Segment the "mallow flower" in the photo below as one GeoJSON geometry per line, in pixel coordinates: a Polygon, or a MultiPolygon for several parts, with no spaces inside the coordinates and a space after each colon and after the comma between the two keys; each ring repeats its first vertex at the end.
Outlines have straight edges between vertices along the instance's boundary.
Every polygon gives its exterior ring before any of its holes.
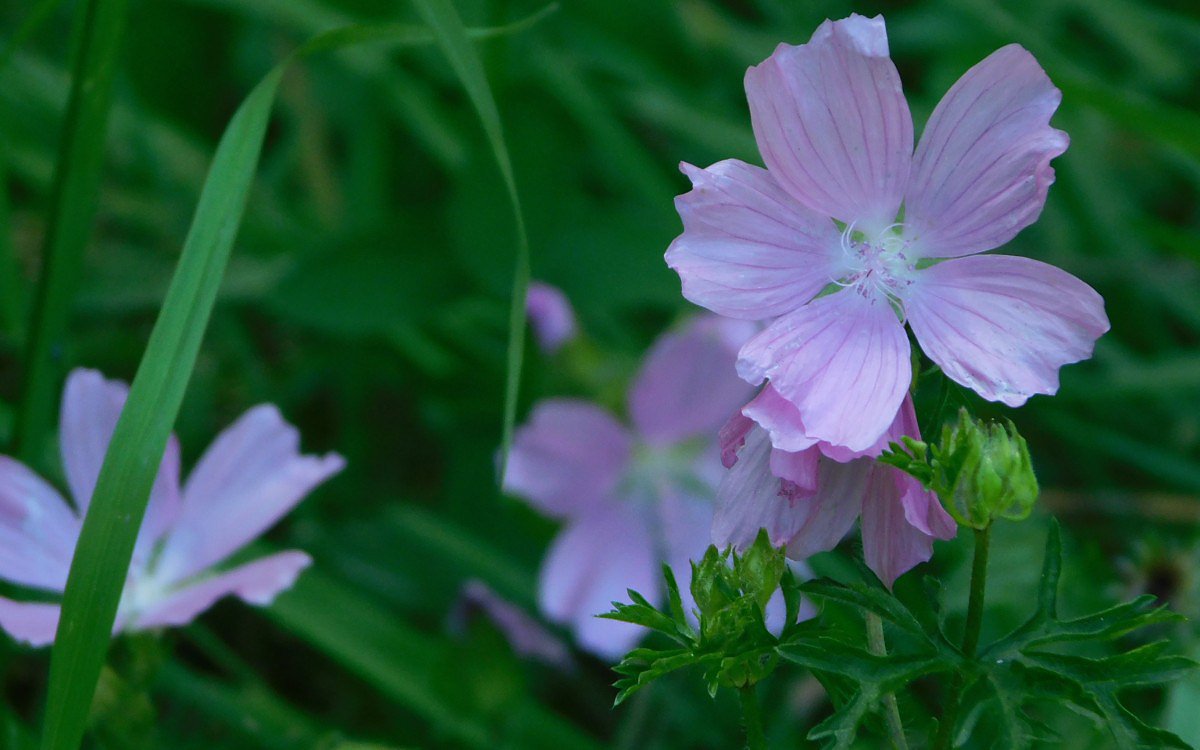
{"type": "Polygon", "coordinates": [[[709,544],[716,487],[723,473],[716,439],[719,428],[748,397],[752,389],[734,375],[736,351],[756,329],[753,324],[705,315],[659,338],[648,353],[628,395],[629,426],[604,409],[584,400],[560,398],[540,402],[515,434],[504,480],[504,491],[528,500],[537,509],[565,523],[542,564],[539,581],[539,606],[549,620],[571,627],[582,647],[604,658],[616,658],[628,651],[645,632],[639,627],[598,617],[634,588],[653,601],[664,596],[661,563],[670,564],[686,597],[690,576],[689,560],[700,559],[709,544]]]}
{"type": "MultiPolygon", "coordinates": [[[[837,461],[817,445],[792,453],[772,446],[768,431],[743,414],[737,414],[721,431],[722,462],[729,468],[718,489],[718,505],[713,524],[713,543],[744,548],[752,544],[760,528],[765,528],[772,544],[785,547],[788,558],[803,559],[836,546],[859,518],[865,562],[889,588],[900,575],[932,556],[932,540],[953,538],[957,526],[934,494],[908,474],[870,458],[904,436],[921,439],[911,397],[905,397],[895,418],[877,444],[857,457],[839,454],[837,461]]],[[[778,398],[768,388],[755,399],[778,398]]]]}
{"type": "Polygon", "coordinates": [[[558,288],[545,283],[536,281],[529,284],[526,299],[526,314],[531,326],[537,344],[544,353],[552,356],[577,335],[577,325],[574,311],[564,293],[558,288]]]}
{"type": "MultiPolygon", "coordinates": [[[[251,604],[264,605],[290,586],[311,560],[303,551],[283,551],[227,569],[220,567],[229,557],[262,534],[318,485],[345,465],[339,455],[308,456],[298,453],[299,434],[272,405],[260,405],[248,411],[213,441],[181,488],[179,443],[171,436],[146,509],[113,631],[130,632],[185,625],[222,598],[232,594],[251,604]]],[[[19,461],[0,455],[0,578],[26,588],[62,593],[76,544],[105,455],[129,389],[121,382],[107,380],[97,371],[77,369],[68,376],[60,414],[60,445],[63,469],[73,503],[69,505],[56,489],[19,461]]],[[[58,604],[14,601],[0,596],[0,626],[16,639],[39,647],[54,641],[60,613],[58,604]]]]}
{"type": "Polygon", "coordinates": [[[789,427],[773,429],[776,446],[794,452],[822,442],[854,452],[865,451],[892,425],[912,379],[906,321],[926,354],[953,380],[989,399],[1018,407],[1034,394],[1054,394],[1061,366],[1090,357],[1094,343],[1109,327],[1100,295],[1074,276],[1037,260],[979,253],[1004,245],[1039,216],[1055,173],[1049,162],[1067,149],[1068,136],[1048,124],[1062,97],[1031,54],[1016,44],[1002,47],[966,72],[936,105],[914,154],[913,123],[889,49],[883,18],[852,17],[823,23],[806,45],[780,45],[766,61],[749,69],[744,79],[753,129],[766,169],[733,159],[703,169],[682,164],[694,187],[675,201],[685,229],[665,253],[668,264],[681,276],[684,297],[726,317],[773,321],[741,349],[736,369],[751,384],[767,380],[791,413],[763,418],[789,427]]]}

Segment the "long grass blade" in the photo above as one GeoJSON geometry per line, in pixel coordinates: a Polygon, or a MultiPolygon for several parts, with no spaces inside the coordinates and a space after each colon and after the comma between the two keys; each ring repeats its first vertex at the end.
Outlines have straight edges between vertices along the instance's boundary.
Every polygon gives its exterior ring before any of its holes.
{"type": "Polygon", "coordinates": [[[513,435],[523,362],[525,330],[525,308],[530,272],[528,236],[509,153],[505,141],[499,112],[479,56],[471,45],[467,31],[450,0],[412,0],[417,11],[435,33],[439,44],[477,111],[501,174],[512,210],[517,233],[517,243],[509,323],[509,335],[500,465],[500,477],[504,476],[513,435]]]}
{"type": "MultiPolygon", "coordinates": [[[[103,165],[105,140],[114,79],[127,17],[128,0],[82,0],[76,13],[73,76],[52,190],[49,221],[44,245],[42,274],[35,299],[30,340],[24,371],[24,389],[17,434],[19,453],[27,463],[39,465],[53,420],[57,393],[60,383],[59,361],[96,206],[103,165]]],[[[36,10],[32,17],[36,25],[39,14],[36,10]]]]}
{"type": "MultiPolygon", "coordinates": [[[[245,208],[279,82],[292,56],[267,74],[236,111],[219,143],[203,187],[183,251],[109,447],[78,542],[64,594],[62,614],[52,658],[42,749],[47,750],[76,750],[82,741],[96,683],[101,671],[136,538],[164,448],[182,401],[245,208]]],[[[358,31],[339,30],[313,40],[300,51],[300,55],[366,41],[382,41],[375,29],[360,26],[358,31]]],[[[395,43],[411,45],[429,40],[411,27],[392,27],[395,43]]]]}
{"type": "Polygon", "coordinates": [[[271,108],[283,69],[279,66],[258,85],[235,114],[218,146],[176,271],[104,461],[74,555],[64,595],[62,615],[52,656],[42,750],[74,750],[80,746],[135,541],[158,465],[183,398],[249,192],[271,108]]]}

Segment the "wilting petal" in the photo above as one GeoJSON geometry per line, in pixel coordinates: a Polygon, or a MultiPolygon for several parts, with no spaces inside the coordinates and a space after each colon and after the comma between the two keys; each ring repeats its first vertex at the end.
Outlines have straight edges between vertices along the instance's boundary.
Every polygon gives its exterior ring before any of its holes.
{"type": "Polygon", "coordinates": [[[638,626],[595,617],[611,610],[613,601],[628,601],[627,589],[634,589],[654,602],[660,598],[661,576],[653,541],[645,520],[628,504],[612,500],[598,503],[585,515],[572,522],[554,541],[543,563],[540,576],[539,599],[542,610],[550,620],[571,626],[581,647],[607,659],[617,659],[630,649],[645,633],[638,626]]]}
{"type": "Polygon", "coordinates": [[[727,469],[732,467],[738,462],[738,453],[745,445],[747,436],[755,427],[755,422],[741,412],[737,412],[722,427],[718,434],[718,444],[722,466],[727,469]]]}
{"type": "Polygon", "coordinates": [[[144,610],[136,614],[135,618],[126,630],[140,630],[185,625],[226,596],[237,596],[249,604],[265,606],[271,603],[279,593],[291,587],[301,572],[311,564],[311,558],[303,552],[286,551],[244,564],[229,571],[217,574],[186,585],[170,594],[156,599],[144,610]]]}
{"type": "MultiPolygon", "coordinates": [[[[60,416],[60,443],[64,469],[75,504],[81,515],[86,513],[111,439],[128,394],[128,387],[120,381],[106,379],[97,370],[77,369],[70,373],[65,386],[60,416]]],[[[180,448],[173,434],[168,441],[140,531],[134,558],[136,562],[144,561],[154,545],[174,521],[179,512],[180,448]]]]}
{"type": "Polygon", "coordinates": [[[183,504],[176,523],[166,540],[157,569],[166,580],[181,581],[218,563],[262,534],[301,501],[307,493],[344,466],[344,461],[339,455],[309,456],[299,454],[299,433],[285,421],[273,405],[261,405],[251,409],[219,435],[202,457],[188,479],[183,492],[183,504]]]}
{"type": "Polygon", "coordinates": [[[725,160],[703,170],[684,163],[681,168],[693,183],[693,190],[676,198],[676,206],[684,225],[684,233],[673,242],[666,254],[667,264],[680,274],[685,298],[722,315],[755,321],[785,314],[812,298],[838,274],[839,233],[828,215],[817,215],[790,197],[766,170],[735,160],[725,160]]]}
{"type": "Polygon", "coordinates": [[[563,292],[557,288],[541,282],[532,282],[528,287],[526,301],[526,312],[538,344],[542,350],[548,354],[553,354],[576,335],[577,329],[574,311],[563,292]]]}
{"type": "Polygon", "coordinates": [[[502,597],[480,580],[470,580],[464,584],[458,602],[451,614],[451,628],[461,632],[477,612],[481,612],[489,618],[509,642],[513,652],[520,656],[537,659],[545,663],[565,669],[573,666],[573,660],[565,643],[514,603],[502,597]]]}
{"type": "Polygon", "coordinates": [[[796,406],[807,436],[859,451],[873,445],[892,422],[911,381],[908,338],[887,299],[866,297],[851,288],[821,297],[774,322],[744,346],[737,365],[740,376],[755,384],[768,377],[777,393],[796,406]]]}
{"type": "Polygon", "coordinates": [[[694,318],[681,330],[662,335],[649,351],[631,389],[629,400],[630,415],[636,429],[647,442],[655,444],[673,443],[716,431],[734,410],[748,399],[753,390],[736,376],[735,365],[738,350],[758,329],[750,322],[723,319],[709,314],[694,318]]]}
{"type": "Polygon", "coordinates": [[[60,613],[60,605],[40,603],[18,602],[0,596],[0,627],[15,640],[37,647],[51,644],[55,639],[60,613]]]}
{"type": "Polygon", "coordinates": [[[812,506],[809,516],[803,526],[787,544],[787,555],[794,559],[804,559],[816,553],[833,549],[849,531],[862,510],[872,463],[867,458],[847,463],[841,463],[823,458],[820,462],[819,490],[809,502],[812,506]]]}
{"type": "Polygon", "coordinates": [[[527,422],[516,431],[503,484],[504,492],[525,498],[545,513],[557,517],[572,517],[586,512],[614,488],[630,458],[630,438],[626,431],[608,412],[587,402],[571,399],[554,399],[538,403],[527,422]]]}
{"type": "MultiPolygon", "coordinates": [[[[779,546],[788,543],[809,520],[815,507],[805,489],[775,475],[772,471],[774,449],[765,430],[756,426],[746,433],[743,446],[737,454],[737,460],[727,472],[717,491],[717,507],[712,526],[712,542],[721,547],[732,545],[740,549],[751,546],[760,529],[765,529],[772,544],[779,546]]],[[[780,463],[803,463],[809,456],[795,456],[779,459],[780,463]]]]}
{"type": "Polygon", "coordinates": [[[797,46],[780,45],[768,60],[748,70],[745,81],[754,132],[762,156],[773,177],[795,198],[817,212],[874,233],[894,222],[908,178],[913,144],[912,120],[896,69],[890,58],[884,20],[853,15],[846,19],[822,23],[808,44],[797,46]]]}
{"type": "Polygon", "coordinates": [[[940,263],[918,273],[906,305],[909,321],[924,352],[954,381],[971,388],[985,398],[1018,407],[1034,394],[1052,394],[1057,392],[1059,367],[1091,357],[1095,340],[1110,328],[1101,298],[1090,286],[1058,268],[1030,259],[998,255],[963,258],[940,263]]]}
{"type": "Polygon", "coordinates": [[[5,456],[0,456],[0,578],[25,586],[57,591],[63,590],[80,528],[80,521],[57,491],[20,462],[5,456]]]}
{"type": "Polygon", "coordinates": [[[799,411],[796,406],[779,394],[773,386],[768,383],[752,401],[743,408],[742,414],[749,418],[768,431],[773,445],[782,451],[795,452],[803,451],[815,445],[819,441],[808,436],[799,411]]]}
{"type": "Polygon", "coordinates": [[[889,588],[898,577],[916,565],[931,558],[933,537],[909,522],[906,509],[923,504],[928,494],[917,480],[891,467],[874,465],[863,505],[861,527],[865,562],[889,588]]]}
{"type": "Polygon", "coordinates": [[[921,257],[955,257],[988,250],[1004,244],[1038,218],[1055,175],[1049,161],[1067,150],[1068,135],[1048,125],[1062,97],[1030,53],[1016,44],[1001,48],[966,72],[945,95],[932,114],[916,151],[905,207],[906,235],[915,240],[915,250],[921,257]]]}

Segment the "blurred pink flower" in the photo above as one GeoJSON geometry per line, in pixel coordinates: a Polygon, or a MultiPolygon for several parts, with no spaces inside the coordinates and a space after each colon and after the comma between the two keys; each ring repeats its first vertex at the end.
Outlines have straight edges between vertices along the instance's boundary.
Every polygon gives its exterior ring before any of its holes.
{"type": "Polygon", "coordinates": [[[526,312],[539,347],[547,354],[553,354],[577,335],[577,324],[573,309],[563,292],[554,286],[540,282],[533,282],[528,287],[526,301],[526,312]]]}
{"type": "Polygon", "coordinates": [[[731,159],[704,169],[682,165],[694,188],[675,202],[685,228],[666,253],[667,262],[682,278],[684,297],[722,315],[746,320],[775,320],[740,350],[737,372],[752,384],[768,380],[781,401],[795,408],[786,428],[772,431],[777,445],[795,451],[822,441],[857,453],[873,445],[894,420],[911,381],[910,349],[904,326],[907,319],[924,351],[950,378],[988,399],[1019,407],[1033,394],[1057,392],[1059,367],[1091,356],[1095,340],[1109,328],[1100,295],[1072,275],[1032,259],[999,255],[966,257],[1001,246],[1038,218],[1055,173],[1049,162],[1067,149],[1068,136],[1048,124],[1062,97],[1033,57],[1017,44],[1003,47],[966,72],[937,105],[914,154],[912,120],[889,51],[883,19],[854,16],[821,25],[807,45],[780,45],[768,60],[748,70],[745,82],[755,136],[767,170],[731,159]]]}
{"type": "Polygon", "coordinates": [[[698,559],[710,543],[715,491],[723,473],[715,437],[719,426],[750,396],[751,388],[735,376],[733,368],[738,347],[757,329],[753,324],[705,316],[661,337],[650,350],[629,394],[630,428],[598,406],[575,398],[541,401],[515,436],[503,489],[524,498],[542,512],[565,521],[565,527],[552,544],[540,573],[539,604],[548,619],[572,627],[581,646],[607,659],[622,656],[645,632],[636,626],[598,618],[616,600],[626,600],[626,589],[635,589],[652,600],[663,597],[661,562],[670,563],[689,609],[690,559],[698,559]]]}
{"type": "MultiPolygon", "coordinates": [[[[263,405],[253,408],[217,437],[180,488],[180,445],[171,436],[151,494],[115,622],[114,633],[185,625],[226,595],[236,595],[250,604],[264,605],[292,584],[311,559],[299,550],[278,553],[222,571],[215,568],[271,527],[311,490],[343,467],[344,460],[334,453],[321,457],[300,455],[298,431],[282,419],[275,406],[263,405]]],[[[63,592],[74,550],[105,454],[129,390],[123,383],[107,380],[95,370],[73,370],[66,383],[60,418],[60,443],[63,465],[74,509],[58,492],[19,461],[0,455],[0,577],[19,585],[51,592],[63,592]]],[[[61,609],[56,604],[20,602],[0,597],[0,626],[18,640],[37,646],[53,642],[61,609]]]]}
{"type": "MultiPolygon", "coordinates": [[[[786,547],[789,558],[800,559],[834,548],[860,516],[865,563],[890,587],[900,575],[931,556],[933,538],[948,539],[955,535],[956,525],[934,495],[909,475],[866,457],[842,455],[836,460],[823,454],[818,445],[793,453],[772,446],[767,430],[740,413],[721,430],[722,460],[730,469],[718,489],[718,504],[713,526],[713,542],[742,548],[752,543],[760,528],[765,528],[773,544],[786,547]]],[[[905,436],[921,439],[910,396],[905,398],[892,425],[869,453],[876,456],[887,443],[905,436]]]]}

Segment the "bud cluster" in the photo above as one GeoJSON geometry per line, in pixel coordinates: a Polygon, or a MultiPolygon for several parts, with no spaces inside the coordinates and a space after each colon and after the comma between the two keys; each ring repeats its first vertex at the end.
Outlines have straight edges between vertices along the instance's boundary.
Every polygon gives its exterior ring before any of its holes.
{"type": "Polygon", "coordinates": [[[945,508],[960,525],[978,529],[987,528],[995,519],[1021,520],[1029,516],[1038,495],[1038,487],[1026,442],[1010,421],[987,422],[973,418],[963,408],[956,423],[944,426],[940,441],[932,445],[905,437],[902,445],[893,443],[879,460],[911,474],[937,495],[945,508]]]}

